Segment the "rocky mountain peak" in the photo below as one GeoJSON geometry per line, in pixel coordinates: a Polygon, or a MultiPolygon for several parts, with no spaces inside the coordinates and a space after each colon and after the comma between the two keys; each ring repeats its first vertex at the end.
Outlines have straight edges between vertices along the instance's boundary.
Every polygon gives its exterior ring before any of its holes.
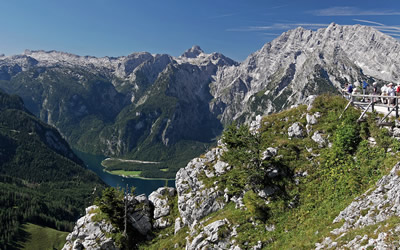
{"type": "Polygon", "coordinates": [[[181,57],[190,58],[195,58],[199,56],[201,54],[205,52],[199,47],[201,46],[195,45],[193,46],[182,54],[181,57]]]}
{"type": "Polygon", "coordinates": [[[215,81],[210,85],[215,101],[210,108],[221,112],[221,107],[223,107],[222,121],[227,121],[242,117],[248,120],[249,114],[266,114],[289,107],[296,103],[301,103],[309,94],[318,94],[322,89],[334,91],[340,88],[344,79],[355,80],[373,78],[379,80],[396,82],[400,80],[400,43],[395,39],[371,27],[359,25],[350,25],[344,26],[332,23],[326,28],[322,28],[315,31],[305,29],[301,27],[288,31],[272,41],[266,44],[258,51],[252,54],[237,67],[224,68],[217,72],[215,81]],[[279,107],[274,105],[275,99],[280,103],[279,107]],[[260,108],[260,102],[264,102],[264,107],[260,108]],[[257,102],[251,109],[253,100],[257,102]],[[256,99],[256,93],[260,93],[256,99]],[[257,113],[253,108],[257,107],[257,113]]]}

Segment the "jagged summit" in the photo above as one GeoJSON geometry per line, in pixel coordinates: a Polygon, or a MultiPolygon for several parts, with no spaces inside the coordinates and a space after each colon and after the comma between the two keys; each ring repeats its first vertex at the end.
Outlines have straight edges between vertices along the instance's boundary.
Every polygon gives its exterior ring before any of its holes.
{"type": "Polygon", "coordinates": [[[210,54],[205,53],[198,45],[194,45],[194,46],[183,53],[182,55],[175,59],[178,64],[187,63],[193,64],[199,66],[205,66],[211,64],[219,66],[233,66],[231,65],[237,66],[238,64],[237,62],[227,57],[220,53],[214,52],[210,54]]]}
{"type": "Polygon", "coordinates": [[[289,107],[294,104],[302,102],[308,95],[341,88],[346,80],[353,81],[372,78],[383,81],[391,81],[398,82],[400,78],[400,43],[395,39],[369,26],[355,25],[344,26],[332,23],[326,28],[322,28],[315,31],[300,27],[286,32],[272,41],[266,44],[258,51],[252,54],[237,67],[225,68],[217,73],[216,80],[210,86],[216,101],[211,105],[212,109],[219,110],[223,107],[222,119],[228,122],[233,119],[244,117],[248,120],[248,114],[257,113],[267,114],[289,107]],[[261,92],[265,94],[256,98],[256,94],[261,92]],[[263,105],[259,104],[261,98],[263,105]],[[255,100],[257,104],[252,105],[255,100]]]}
{"type": "Polygon", "coordinates": [[[201,54],[205,52],[199,47],[201,46],[195,45],[189,49],[182,54],[181,57],[191,58],[195,58],[199,56],[201,54]]]}

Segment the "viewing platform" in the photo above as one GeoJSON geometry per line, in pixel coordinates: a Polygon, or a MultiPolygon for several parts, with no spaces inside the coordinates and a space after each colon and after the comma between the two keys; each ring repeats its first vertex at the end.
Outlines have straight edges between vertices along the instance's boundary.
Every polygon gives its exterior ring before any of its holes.
{"type": "Polygon", "coordinates": [[[352,105],[363,110],[362,114],[360,116],[357,121],[361,121],[367,112],[375,112],[380,113],[385,115],[379,122],[379,124],[384,125],[385,120],[390,116],[395,116],[397,119],[399,116],[399,100],[400,96],[372,95],[353,94],[349,94],[345,93],[344,97],[349,100],[349,102],[342,113],[339,118],[341,118],[350,105],[352,105]]]}

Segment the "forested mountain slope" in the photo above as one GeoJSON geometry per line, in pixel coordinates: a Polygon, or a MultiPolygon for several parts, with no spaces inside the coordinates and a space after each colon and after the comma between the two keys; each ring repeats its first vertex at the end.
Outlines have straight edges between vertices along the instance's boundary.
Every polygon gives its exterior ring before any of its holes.
{"type": "Polygon", "coordinates": [[[0,92],[0,233],[0,245],[7,249],[18,234],[23,223],[30,222],[55,228],[59,230],[72,231],[73,222],[84,212],[84,207],[91,203],[105,185],[94,173],[86,169],[82,162],[73,152],[67,143],[54,128],[42,122],[26,110],[21,98],[0,92]]]}

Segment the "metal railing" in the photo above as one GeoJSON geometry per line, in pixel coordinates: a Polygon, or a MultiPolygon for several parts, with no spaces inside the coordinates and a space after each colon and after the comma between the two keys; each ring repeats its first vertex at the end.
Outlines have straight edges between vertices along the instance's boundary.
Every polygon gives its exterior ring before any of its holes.
{"type": "Polygon", "coordinates": [[[352,94],[347,93],[343,93],[344,97],[349,100],[349,102],[340,116],[339,119],[341,118],[350,105],[366,106],[366,108],[358,119],[359,122],[363,118],[367,111],[371,108],[374,113],[376,105],[377,106],[388,108],[388,111],[384,117],[380,121],[381,124],[394,110],[396,118],[400,117],[399,116],[399,102],[400,96],[375,95],[352,94]],[[386,101],[388,103],[383,103],[386,101]]]}

